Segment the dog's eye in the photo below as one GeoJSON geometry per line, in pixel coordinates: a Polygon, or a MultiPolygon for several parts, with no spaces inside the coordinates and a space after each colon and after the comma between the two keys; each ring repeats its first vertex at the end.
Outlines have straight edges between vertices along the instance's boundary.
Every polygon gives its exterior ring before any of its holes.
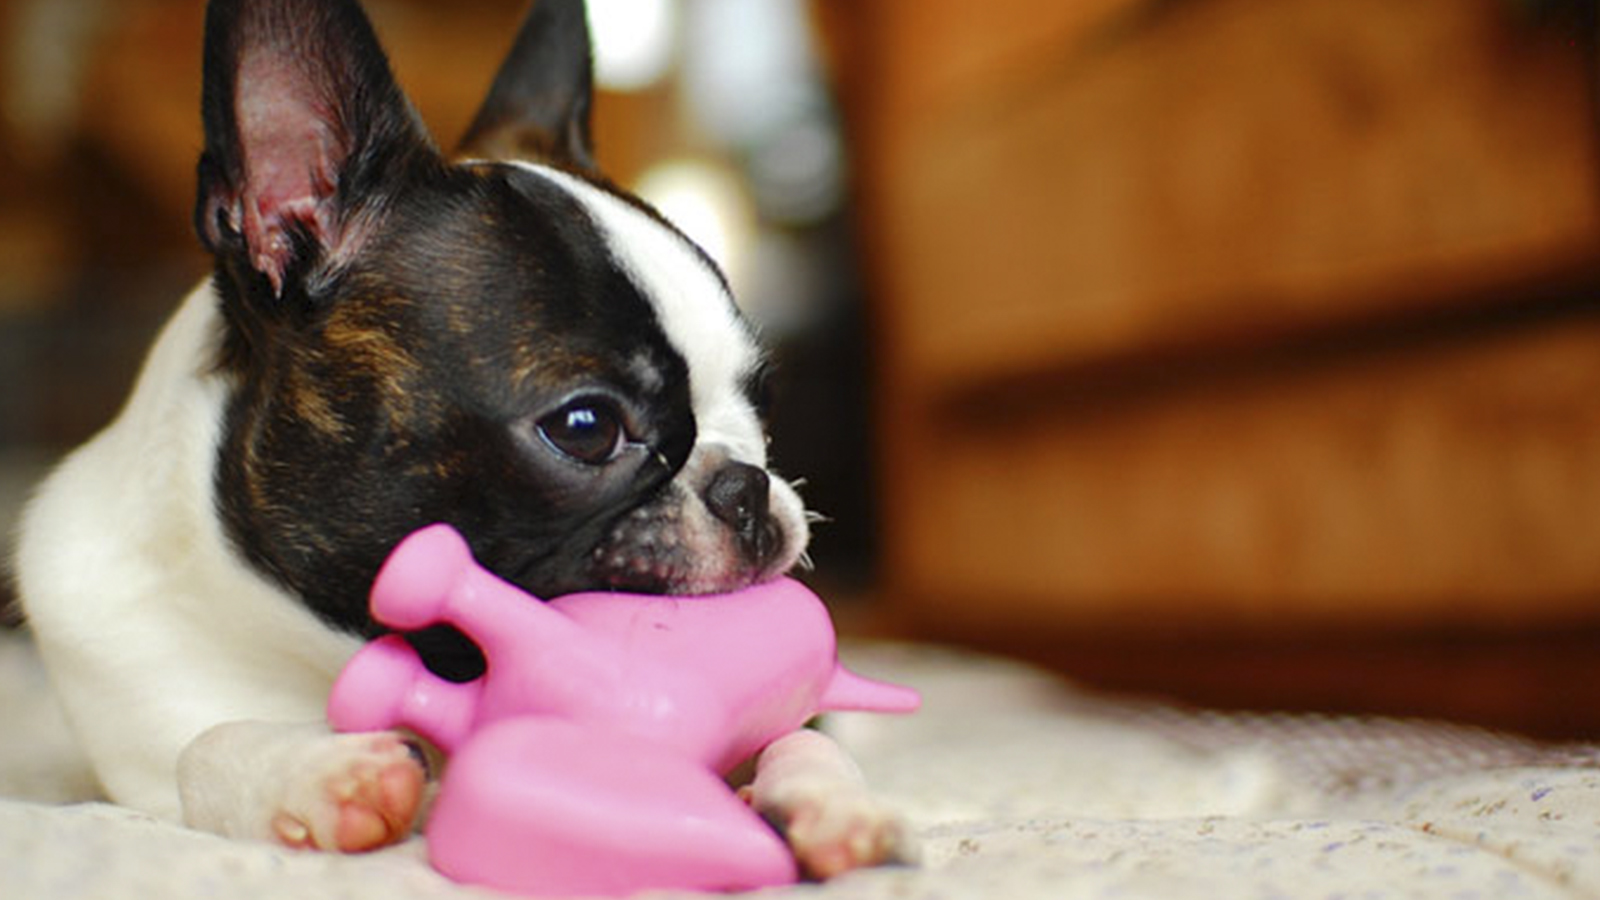
{"type": "Polygon", "coordinates": [[[590,465],[602,465],[612,460],[621,448],[625,435],[621,414],[610,402],[599,399],[580,399],[539,420],[537,426],[542,437],[560,453],[576,461],[590,465]]]}

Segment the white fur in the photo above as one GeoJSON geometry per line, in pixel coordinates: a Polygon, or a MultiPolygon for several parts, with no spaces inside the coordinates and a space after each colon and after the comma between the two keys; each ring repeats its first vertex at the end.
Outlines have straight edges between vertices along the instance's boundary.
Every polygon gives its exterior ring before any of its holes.
{"type": "Polygon", "coordinates": [[[55,688],[110,798],[173,820],[181,815],[174,774],[178,753],[205,729],[231,720],[319,721],[328,686],[357,643],[331,630],[240,561],[224,536],[213,505],[213,469],[225,388],[213,364],[220,327],[216,296],[207,281],[189,296],[160,336],[123,411],[105,430],[66,459],[45,482],[25,513],[18,554],[21,597],[55,688]]]}

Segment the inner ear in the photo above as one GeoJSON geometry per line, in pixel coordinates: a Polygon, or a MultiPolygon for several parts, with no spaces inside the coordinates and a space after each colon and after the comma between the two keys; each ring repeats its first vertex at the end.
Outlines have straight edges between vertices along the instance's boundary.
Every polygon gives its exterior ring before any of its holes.
{"type": "Polygon", "coordinates": [[[271,278],[279,294],[292,251],[291,230],[297,228],[336,258],[349,255],[354,249],[340,228],[346,218],[337,210],[335,200],[341,173],[350,158],[349,136],[338,131],[327,103],[317,96],[321,88],[307,81],[302,71],[280,56],[259,51],[250,53],[240,62],[237,98],[239,141],[245,149],[239,225],[250,251],[251,265],[271,278]]]}
{"type": "Polygon", "coordinates": [[[202,240],[217,254],[240,253],[249,267],[267,278],[275,296],[282,296],[298,273],[339,266],[356,254],[382,204],[383,192],[413,160],[437,157],[417,115],[399,89],[371,26],[354,0],[213,0],[207,12],[202,107],[206,146],[200,165],[196,217],[202,240]]]}
{"type": "Polygon", "coordinates": [[[465,158],[551,160],[584,170],[594,170],[590,123],[593,91],[591,47],[584,0],[537,0],[527,14],[483,104],[458,146],[458,154],[465,158]]]}

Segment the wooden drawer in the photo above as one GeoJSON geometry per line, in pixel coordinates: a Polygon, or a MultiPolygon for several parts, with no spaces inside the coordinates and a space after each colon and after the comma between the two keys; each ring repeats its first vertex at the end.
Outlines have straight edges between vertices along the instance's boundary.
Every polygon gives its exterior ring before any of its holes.
{"type": "Polygon", "coordinates": [[[1267,623],[1298,628],[1547,623],[1600,617],[1600,315],[1580,310],[1556,321],[1494,328],[1396,348],[1292,348],[1243,366],[1195,367],[1125,383],[974,395],[959,403],[907,414],[890,448],[886,576],[891,597],[924,629],[949,637],[1024,635],[1127,626],[1218,631],[1267,623]]]}

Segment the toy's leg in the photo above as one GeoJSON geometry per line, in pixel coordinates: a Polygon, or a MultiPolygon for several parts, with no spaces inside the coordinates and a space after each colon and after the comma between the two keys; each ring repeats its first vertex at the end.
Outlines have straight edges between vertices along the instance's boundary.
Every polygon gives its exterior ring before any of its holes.
{"type": "Polygon", "coordinates": [[[778,739],[759,755],[754,780],[741,791],[753,808],[784,835],[806,876],[822,880],[859,867],[913,861],[916,851],[907,828],[895,811],[869,792],[858,767],[831,737],[811,729],[802,729],[778,739]]]}
{"type": "Polygon", "coordinates": [[[355,655],[340,674],[328,696],[328,721],[340,732],[372,732],[404,727],[414,730],[448,752],[453,749],[471,730],[482,681],[452,683],[430,673],[407,642],[397,635],[387,635],[374,640],[355,655]]]}
{"type": "Polygon", "coordinates": [[[408,836],[424,802],[425,767],[415,748],[396,732],[334,735],[324,725],[236,722],[213,727],[192,742],[179,759],[178,774],[186,824],[229,836],[267,840],[295,847],[357,852],[393,843],[408,836]]]}

